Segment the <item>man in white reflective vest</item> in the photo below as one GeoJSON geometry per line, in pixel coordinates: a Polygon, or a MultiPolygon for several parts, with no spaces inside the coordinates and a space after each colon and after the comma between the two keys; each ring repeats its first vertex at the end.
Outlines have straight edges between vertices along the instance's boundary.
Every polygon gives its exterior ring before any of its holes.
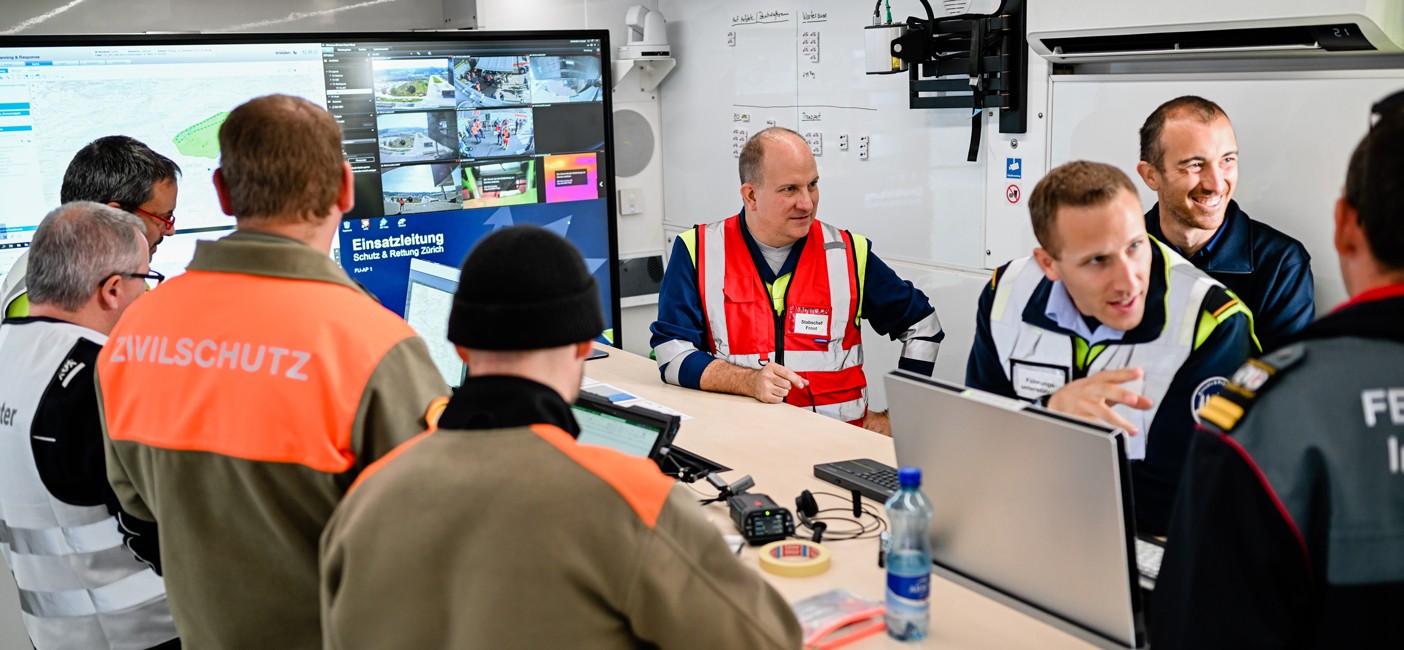
{"type": "MultiPolygon", "coordinates": [[[[180,644],[160,576],[156,526],[123,512],[108,481],[94,373],[99,350],[126,307],[147,291],[150,274],[148,244],[141,219],[116,208],[94,203],[68,203],[52,212],[40,223],[31,245],[28,272],[29,317],[5,318],[0,329],[0,429],[0,548],[19,588],[23,622],[35,648],[178,648],[180,644]]],[[[151,400],[177,399],[159,390],[151,391],[151,400]]]]}
{"type": "Polygon", "coordinates": [[[1038,244],[1032,257],[1015,260],[997,270],[980,298],[975,340],[968,363],[966,383],[973,388],[1042,403],[1053,409],[1127,429],[1138,530],[1150,534],[1164,534],[1196,421],[1196,411],[1256,349],[1249,310],[1230,291],[1147,234],[1138,194],[1127,175],[1111,165],[1079,161],[1057,167],[1038,183],[1028,203],[1038,244]]]}
{"type": "Polygon", "coordinates": [[[925,294],[901,278],[872,253],[870,240],[816,220],[819,176],[815,160],[802,136],[788,129],[773,126],[754,135],[742,149],[739,165],[743,211],[727,219],[696,227],[678,236],[660,290],[659,315],[652,327],[652,347],[663,381],[688,387],[750,396],[767,403],[785,402],[885,434],[889,428],[886,413],[869,412],[860,323],[865,317],[876,332],[904,343],[898,368],[930,376],[944,331],[925,294]]]}

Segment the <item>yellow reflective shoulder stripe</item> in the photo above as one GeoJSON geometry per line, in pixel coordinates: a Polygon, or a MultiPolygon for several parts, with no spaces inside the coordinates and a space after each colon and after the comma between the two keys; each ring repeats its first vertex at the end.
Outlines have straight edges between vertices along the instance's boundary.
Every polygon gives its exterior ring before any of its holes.
{"type": "Polygon", "coordinates": [[[868,238],[850,232],[853,243],[856,261],[858,292],[858,307],[856,311],[857,319],[855,325],[862,320],[862,306],[865,293],[866,269],[870,244],[868,238]]]}
{"type": "Polygon", "coordinates": [[[683,240],[693,264],[695,268],[697,264],[696,243],[697,232],[696,228],[690,228],[677,236],[683,240]]]}
{"type": "Polygon", "coordinates": [[[1214,312],[1202,311],[1201,316],[1197,324],[1193,349],[1197,350],[1212,334],[1215,328],[1237,314],[1242,313],[1248,319],[1250,328],[1250,335],[1257,350],[1261,351],[1261,345],[1256,336],[1254,329],[1254,320],[1252,312],[1240,300],[1236,298],[1222,306],[1214,312]]]}

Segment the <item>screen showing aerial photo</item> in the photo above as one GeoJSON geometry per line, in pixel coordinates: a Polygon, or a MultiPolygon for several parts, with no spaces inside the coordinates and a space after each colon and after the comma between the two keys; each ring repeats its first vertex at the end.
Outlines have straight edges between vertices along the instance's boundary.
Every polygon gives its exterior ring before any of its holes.
{"type": "Polygon", "coordinates": [[[487,56],[483,57],[454,57],[453,62],[453,78],[460,109],[469,108],[521,105],[529,103],[528,71],[529,65],[527,56],[487,56]]]}
{"type": "Polygon", "coordinates": [[[458,165],[454,163],[410,165],[390,169],[382,174],[381,181],[385,215],[393,215],[454,210],[463,208],[458,188],[458,165]]]}
{"type": "Polygon", "coordinates": [[[458,155],[456,132],[456,117],[454,111],[433,111],[425,112],[387,113],[378,115],[376,121],[381,163],[402,163],[456,159],[458,155]]]}
{"type": "Polygon", "coordinates": [[[382,111],[417,110],[439,108],[454,108],[456,104],[456,94],[452,80],[449,58],[407,58],[403,59],[374,59],[372,63],[376,110],[382,111]]]}
{"type": "Polygon", "coordinates": [[[532,110],[528,108],[458,111],[458,142],[463,158],[483,158],[528,155],[535,152],[535,129],[532,117],[532,110]]]}
{"type": "Polygon", "coordinates": [[[462,169],[462,189],[463,207],[470,208],[515,205],[538,202],[538,190],[536,184],[536,158],[523,160],[467,164],[462,169]]]}

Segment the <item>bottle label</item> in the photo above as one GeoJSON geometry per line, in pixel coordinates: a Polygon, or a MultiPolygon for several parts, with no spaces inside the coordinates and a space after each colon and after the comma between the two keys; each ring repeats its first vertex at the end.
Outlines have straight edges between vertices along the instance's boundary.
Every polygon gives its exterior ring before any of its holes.
{"type": "Polygon", "coordinates": [[[919,601],[926,600],[929,595],[930,573],[914,576],[905,576],[889,573],[887,583],[888,592],[901,598],[919,601]]]}

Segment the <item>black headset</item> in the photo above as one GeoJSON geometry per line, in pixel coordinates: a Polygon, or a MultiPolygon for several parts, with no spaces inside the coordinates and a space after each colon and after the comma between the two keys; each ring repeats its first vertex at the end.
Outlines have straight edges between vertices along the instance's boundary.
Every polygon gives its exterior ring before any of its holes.
{"type": "Polygon", "coordinates": [[[818,504],[810,490],[803,490],[795,500],[796,510],[799,520],[803,525],[811,530],[811,541],[818,543],[827,529],[827,524],[823,522],[815,522],[810,518],[817,515],[819,511],[818,504]]]}

